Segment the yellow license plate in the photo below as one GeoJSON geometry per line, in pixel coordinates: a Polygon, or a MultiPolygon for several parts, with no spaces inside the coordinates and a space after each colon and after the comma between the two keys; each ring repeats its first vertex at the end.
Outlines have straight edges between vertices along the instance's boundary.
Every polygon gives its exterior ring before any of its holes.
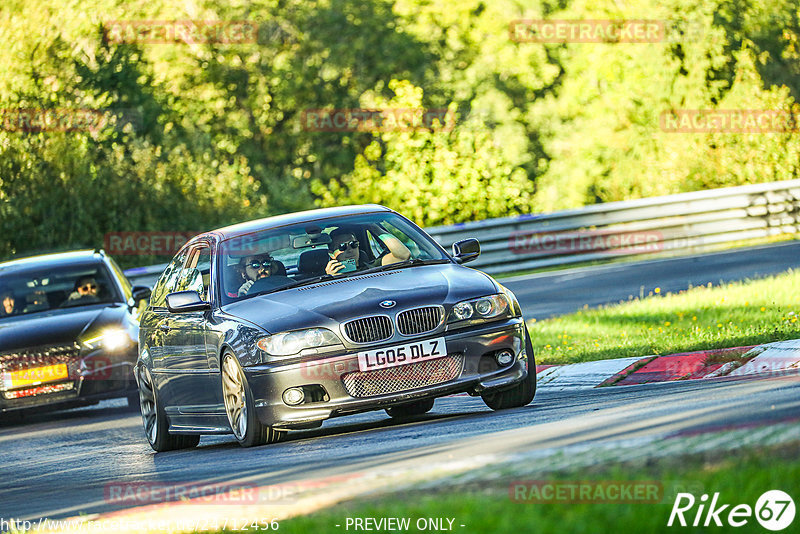
{"type": "Polygon", "coordinates": [[[55,365],[45,366],[3,373],[3,380],[6,388],[15,388],[28,385],[33,385],[60,380],[68,378],[68,369],[66,364],[59,364],[55,365]]]}

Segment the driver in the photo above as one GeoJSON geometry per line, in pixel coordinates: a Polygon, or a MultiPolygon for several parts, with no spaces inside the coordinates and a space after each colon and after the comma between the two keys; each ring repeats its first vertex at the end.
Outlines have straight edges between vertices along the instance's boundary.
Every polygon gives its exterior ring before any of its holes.
{"type": "Polygon", "coordinates": [[[275,275],[279,267],[269,253],[262,253],[264,254],[251,255],[244,257],[240,262],[238,266],[238,271],[244,281],[238,290],[237,295],[240,297],[246,295],[248,291],[257,280],[275,275]]]}
{"type": "Polygon", "coordinates": [[[353,230],[343,227],[337,228],[330,233],[331,241],[328,246],[331,258],[326,267],[325,272],[330,275],[335,275],[354,270],[374,267],[408,260],[412,256],[410,251],[396,236],[386,232],[380,225],[374,224],[366,228],[385,245],[388,251],[371,262],[367,262],[360,252],[360,245],[353,230]]]}
{"type": "Polygon", "coordinates": [[[68,301],[72,301],[80,299],[85,299],[88,301],[95,301],[99,300],[99,286],[94,276],[87,275],[81,277],[76,281],[74,291],[68,296],[68,301]]]}

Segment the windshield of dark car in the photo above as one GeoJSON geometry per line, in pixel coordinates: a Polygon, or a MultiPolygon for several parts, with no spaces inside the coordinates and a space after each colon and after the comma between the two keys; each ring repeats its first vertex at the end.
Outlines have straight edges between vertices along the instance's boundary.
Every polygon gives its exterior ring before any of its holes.
{"type": "Polygon", "coordinates": [[[326,267],[334,256],[348,258],[333,278],[352,276],[380,266],[403,261],[413,265],[409,260],[432,260],[447,261],[448,257],[423,230],[391,211],[366,214],[323,219],[253,233],[223,241],[220,249],[221,291],[223,304],[260,294],[277,291],[326,276],[326,267]],[[396,245],[391,239],[400,241],[399,252],[390,250],[385,242],[396,245]],[[345,247],[344,251],[337,252],[338,247],[345,247]]]}
{"type": "Polygon", "coordinates": [[[114,302],[119,293],[112,282],[104,265],[96,262],[84,264],[65,266],[51,265],[4,273],[0,271],[0,320],[12,317],[59,309],[114,302]]]}

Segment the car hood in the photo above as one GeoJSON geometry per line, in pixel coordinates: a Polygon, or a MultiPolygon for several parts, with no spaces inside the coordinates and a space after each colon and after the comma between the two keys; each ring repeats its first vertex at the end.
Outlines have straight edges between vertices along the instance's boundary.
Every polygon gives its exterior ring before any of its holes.
{"type": "Polygon", "coordinates": [[[444,264],[412,267],[360,276],[349,277],[263,295],[227,305],[222,309],[227,313],[255,324],[271,333],[329,324],[333,321],[339,323],[361,316],[388,313],[379,304],[387,299],[397,302],[391,311],[432,304],[452,305],[459,301],[494,293],[498,290],[489,276],[478,271],[454,264],[444,264]]]}
{"type": "Polygon", "coordinates": [[[77,308],[53,310],[6,319],[0,321],[0,352],[5,352],[30,347],[61,344],[69,344],[76,341],[79,335],[114,322],[119,322],[126,307],[120,304],[112,305],[104,304],[77,308]]]}

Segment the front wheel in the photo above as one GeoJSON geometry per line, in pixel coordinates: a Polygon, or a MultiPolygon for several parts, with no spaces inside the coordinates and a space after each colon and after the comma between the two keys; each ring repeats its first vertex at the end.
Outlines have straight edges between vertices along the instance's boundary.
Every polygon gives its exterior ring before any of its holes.
{"type": "Polygon", "coordinates": [[[163,407],[159,402],[159,396],[150,374],[146,367],[142,364],[139,368],[139,407],[146,436],[151,447],[158,452],[194,447],[199,444],[200,435],[173,435],[168,432],[168,422],[163,407]]]}
{"type": "Polygon", "coordinates": [[[226,414],[233,433],[240,445],[244,447],[251,447],[279,441],[285,433],[263,424],[258,419],[255,412],[253,396],[243,371],[234,354],[227,351],[223,356],[221,370],[223,395],[226,414]]]}
{"type": "Polygon", "coordinates": [[[488,393],[481,396],[487,406],[493,410],[498,410],[522,407],[527,405],[534,399],[536,388],[536,365],[530,336],[526,328],[525,335],[525,348],[527,359],[528,372],[526,378],[513,388],[495,393],[488,393]]]}

